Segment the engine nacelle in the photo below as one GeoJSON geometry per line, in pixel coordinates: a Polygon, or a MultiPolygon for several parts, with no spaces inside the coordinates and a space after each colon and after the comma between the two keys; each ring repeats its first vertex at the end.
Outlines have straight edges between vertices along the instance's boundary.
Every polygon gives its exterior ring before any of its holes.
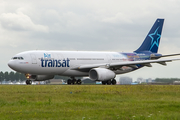
{"type": "Polygon", "coordinates": [[[97,80],[104,81],[109,80],[115,78],[116,74],[112,71],[108,69],[104,68],[94,68],[92,69],[91,69],[89,73],[89,77],[93,80],[97,80]]]}
{"type": "Polygon", "coordinates": [[[30,75],[30,80],[38,81],[42,81],[52,79],[54,78],[54,75],[30,75]]]}

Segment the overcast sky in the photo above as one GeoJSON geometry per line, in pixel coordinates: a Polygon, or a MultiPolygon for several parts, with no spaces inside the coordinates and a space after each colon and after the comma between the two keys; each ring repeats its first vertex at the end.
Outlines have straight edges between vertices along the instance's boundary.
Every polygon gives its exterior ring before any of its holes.
{"type": "MultiPolygon", "coordinates": [[[[51,0],[0,0],[0,48],[1,60],[0,65],[1,71],[12,71],[7,65],[8,60],[14,55],[22,51],[35,50],[61,50],[106,51],[131,52],[137,49],[141,44],[157,18],[165,18],[165,21],[162,34],[159,52],[163,54],[180,53],[180,0],[57,0],[59,1],[51,0]]],[[[147,78],[166,77],[180,77],[180,61],[176,61],[172,63],[168,63],[168,66],[163,66],[155,63],[151,69],[146,67],[131,73],[125,74],[122,76],[129,76],[134,78],[141,77],[147,78]]]]}

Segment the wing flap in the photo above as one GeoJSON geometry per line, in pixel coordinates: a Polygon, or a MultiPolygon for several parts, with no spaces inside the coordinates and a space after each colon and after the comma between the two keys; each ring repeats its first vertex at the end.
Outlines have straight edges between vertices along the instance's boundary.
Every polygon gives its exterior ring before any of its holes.
{"type": "Polygon", "coordinates": [[[157,62],[160,64],[166,66],[167,65],[166,62],[157,62]]]}
{"type": "Polygon", "coordinates": [[[151,67],[153,66],[149,63],[145,63],[147,64],[142,64],[147,67],[151,67]]]}

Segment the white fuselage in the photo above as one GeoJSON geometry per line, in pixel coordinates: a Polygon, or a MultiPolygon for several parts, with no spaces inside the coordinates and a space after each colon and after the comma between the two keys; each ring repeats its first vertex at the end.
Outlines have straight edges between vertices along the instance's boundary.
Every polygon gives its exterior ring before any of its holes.
{"type": "MultiPolygon", "coordinates": [[[[9,66],[16,71],[27,74],[42,75],[53,75],[72,76],[88,76],[89,71],[83,70],[84,71],[72,69],[74,68],[78,68],[80,66],[84,65],[103,64],[107,64],[107,65],[111,63],[128,61],[128,60],[127,56],[117,52],[100,52],[74,51],[26,51],[28,52],[23,52],[16,55],[8,62],[9,66]],[[19,59],[21,57],[24,59],[19,59]]],[[[116,74],[120,74],[132,71],[133,69],[130,67],[123,67],[125,68],[114,71],[116,74]]],[[[104,67],[106,66],[101,66],[104,67]]]]}

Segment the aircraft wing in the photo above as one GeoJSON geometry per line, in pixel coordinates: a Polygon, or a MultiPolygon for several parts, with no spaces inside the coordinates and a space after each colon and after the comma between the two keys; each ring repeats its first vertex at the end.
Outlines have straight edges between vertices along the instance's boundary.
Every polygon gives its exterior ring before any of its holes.
{"type": "Polygon", "coordinates": [[[132,67],[134,65],[140,65],[149,67],[153,67],[151,65],[151,63],[158,63],[162,65],[166,65],[166,62],[171,62],[176,60],[180,60],[180,59],[165,59],[161,60],[150,60],[136,61],[129,61],[117,63],[111,63],[110,65],[111,67],[126,66],[132,67]]]}
{"type": "Polygon", "coordinates": [[[120,68],[124,66],[126,66],[134,68],[138,68],[137,65],[147,66],[148,67],[152,67],[151,64],[152,63],[158,63],[162,65],[166,65],[166,62],[171,62],[176,60],[180,60],[180,59],[163,59],[161,60],[151,60],[135,61],[128,61],[118,62],[107,64],[109,63],[99,64],[92,64],[82,65],[78,67],[73,68],[71,69],[78,70],[82,70],[82,71],[86,69],[86,70],[99,67],[108,68],[120,68]]]}

